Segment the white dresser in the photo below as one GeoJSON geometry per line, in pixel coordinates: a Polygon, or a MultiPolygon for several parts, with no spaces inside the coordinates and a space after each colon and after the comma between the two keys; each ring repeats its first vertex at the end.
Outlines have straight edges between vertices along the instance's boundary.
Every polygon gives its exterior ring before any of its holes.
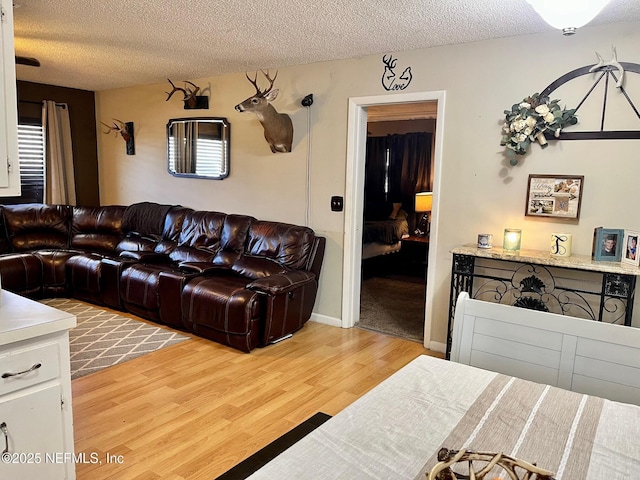
{"type": "Polygon", "coordinates": [[[3,290],[0,293],[0,453],[0,479],[41,480],[75,479],[73,428],[68,330],[76,325],[75,316],[3,290]]]}

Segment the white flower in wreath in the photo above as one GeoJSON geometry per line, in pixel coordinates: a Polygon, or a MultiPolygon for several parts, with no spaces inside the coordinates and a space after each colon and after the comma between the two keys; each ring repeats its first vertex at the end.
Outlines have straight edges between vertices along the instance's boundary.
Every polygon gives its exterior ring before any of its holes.
{"type": "Polygon", "coordinates": [[[535,109],[536,112],[542,116],[545,116],[550,111],[548,106],[545,104],[540,104],[542,105],[538,105],[535,109]]]}
{"type": "Polygon", "coordinates": [[[519,107],[523,109],[529,109],[531,108],[531,104],[526,102],[523,102],[519,104],[519,107]]]}
{"type": "Polygon", "coordinates": [[[531,135],[533,132],[533,128],[529,126],[527,126],[524,131],[524,134],[527,136],[531,135]]]}
{"type": "Polygon", "coordinates": [[[551,112],[547,112],[549,113],[545,114],[543,118],[544,118],[545,122],[550,123],[552,123],[555,119],[555,117],[553,113],[551,112]]]}
{"type": "Polygon", "coordinates": [[[523,133],[519,133],[515,135],[515,138],[518,143],[524,142],[528,136],[523,133]]]}
{"type": "Polygon", "coordinates": [[[532,116],[528,116],[525,121],[527,125],[527,126],[532,128],[536,126],[537,120],[532,116]]]}
{"type": "Polygon", "coordinates": [[[526,127],[526,123],[524,120],[520,119],[513,122],[513,127],[516,132],[520,132],[526,127]]]}

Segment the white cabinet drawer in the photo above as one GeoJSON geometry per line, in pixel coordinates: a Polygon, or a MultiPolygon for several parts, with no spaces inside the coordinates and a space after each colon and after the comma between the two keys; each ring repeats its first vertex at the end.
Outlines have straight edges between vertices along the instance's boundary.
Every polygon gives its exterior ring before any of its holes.
{"type": "Polygon", "coordinates": [[[60,357],[58,343],[53,342],[28,346],[11,351],[0,353],[0,396],[12,392],[56,378],[60,375],[59,369],[60,357]]]}

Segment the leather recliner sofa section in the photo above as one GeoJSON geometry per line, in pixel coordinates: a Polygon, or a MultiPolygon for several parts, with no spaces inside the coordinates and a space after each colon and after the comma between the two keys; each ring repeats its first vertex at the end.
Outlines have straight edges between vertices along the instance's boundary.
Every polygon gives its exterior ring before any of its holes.
{"type": "Polygon", "coordinates": [[[200,211],[180,206],[143,202],[129,206],[80,207],[60,205],[31,204],[2,206],[0,214],[0,271],[3,288],[33,298],[68,296],[117,309],[126,310],[148,319],[169,325],[247,352],[258,346],[264,346],[299,330],[310,317],[317,293],[319,275],[324,254],[325,239],[316,235],[310,228],[277,222],[261,221],[249,216],[200,211]]]}

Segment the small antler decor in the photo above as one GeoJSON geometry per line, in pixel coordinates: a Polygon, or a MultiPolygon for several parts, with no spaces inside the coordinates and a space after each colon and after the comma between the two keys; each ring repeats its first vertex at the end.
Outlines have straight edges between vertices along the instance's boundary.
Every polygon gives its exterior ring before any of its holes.
{"type": "Polygon", "coordinates": [[[510,164],[515,166],[518,162],[516,155],[524,155],[532,142],[537,141],[543,149],[548,146],[545,136],[545,132],[551,132],[558,138],[565,127],[576,124],[578,120],[575,114],[576,109],[562,109],[559,105],[560,100],[551,100],[547,98],[535,93],[518,104],[514,104],[510,110],[504,110],[505,120],[502,129],[502,138],[500,144],[506,147],[511,157],[510,164]]]}
{"type": "Polygon", "coordinates": [[[124,140],[126,144],[126,151],[127,155],[135,155],[134,134],[134,126],[133,122],[126,122],[126,123],[114,118],[111,125],[105,123],[101,121],[101,124],[108,129],[102,132],[105,134],[109,134],[114,131],[116,138],[119,134],[124,140]]]}
{"type": "Polygon", "coordinates": [[[438,453],[438,462],[427,475],[428,480],[460,480],[464,479],[483,480],[494,467],[500,467],[508,474],[508,478],[512,480],[555,480],[554,473],[540,468],[533,464],[500,453],[478,452],[463,450],[450,450],[442,447],[438,453]],[[468,475],[454,473],[451,468],[455,463],[468,462],[468,475]],[[484,463],[477,472],[473,462],[484,463]],[[521,473],[516,472],[516,468],[522,469],[521,473]]]}
{"type": "Polygon", "coordinates": [[[209,107],[208,97],[205,95],[197,95],[200,90],[200,87],[189,81],[183,81],[186,87],[178,87],[169,79],[167,79],[172,87],[172,91],[167,93],[166,101],[169,101],[175,92],[182,92],[183,95],[184,109],[208,109],[209,107]]]}

